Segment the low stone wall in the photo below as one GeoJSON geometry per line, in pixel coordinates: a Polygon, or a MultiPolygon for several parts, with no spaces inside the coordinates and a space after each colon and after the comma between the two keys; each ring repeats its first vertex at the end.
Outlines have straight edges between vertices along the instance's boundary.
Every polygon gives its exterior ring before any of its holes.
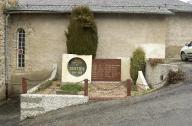
{"type": "Polygon", "coordinates": [[[178,65],[172,64],[158,64],[155,66],[151,66],[150,63],[147,63],[146,67],[145,76],[148,83],[149,84],[151,84],[154,88],[158,88],[161,87],[165,84],[165,80],[167,77],[168,73],[170,70],[174,71],[178,71],[179,69],[178,65]]]}
{"type": "Polygon", "coordinates": [[[21,112],[20,119],[23,120],[29,117],[31,117],[39,115],[45,113],[49,111],[56,110],[60,108],[63,108],[69,106],[81,104],[88,102],[89,97],[78,95],[51,95],[33,94],[22,94],[21,97],[21,112]]]}

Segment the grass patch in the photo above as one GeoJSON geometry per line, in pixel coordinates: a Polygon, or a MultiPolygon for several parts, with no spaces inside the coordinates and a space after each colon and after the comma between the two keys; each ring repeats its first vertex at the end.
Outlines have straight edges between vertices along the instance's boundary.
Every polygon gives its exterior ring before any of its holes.
{"type": "Polygon", "coordinates": [[[78,92],[83,91],[83,88],[80,84],[68,83],[66,84],[65,84],[61,86],[61,90],[65,93],[73,94],[77,94],[78,92]]]}

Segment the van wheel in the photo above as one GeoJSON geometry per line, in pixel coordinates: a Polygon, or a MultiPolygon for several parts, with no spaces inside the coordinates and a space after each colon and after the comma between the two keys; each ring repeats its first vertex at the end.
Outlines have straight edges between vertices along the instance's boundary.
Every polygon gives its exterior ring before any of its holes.
{"type": "Polygon", "coordinates": [[[183,61],[187,61],[187,58],[185,53],[183,52],[181,52],[181,60],[183,61]]]}

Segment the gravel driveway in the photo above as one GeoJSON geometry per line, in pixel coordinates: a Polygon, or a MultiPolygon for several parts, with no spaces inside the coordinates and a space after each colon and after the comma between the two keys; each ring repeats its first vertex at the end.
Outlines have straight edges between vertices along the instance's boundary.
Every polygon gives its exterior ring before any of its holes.
{"type": "Polygon", "coordinates": [[[156,92],[140,97],[131,98],[123,100],[106,101],[104,102],[89,103],[88,105],[82,105],[78,106],[70,107],[47,113],[47,114],[32,119],[28,119],[22,122],[21,121],[21,125],[26,126],[191,126],[192,124],[192,84],[188,82],[188,83],[178,85],[174,85],[170,87],[162,89],[156,92]]]}

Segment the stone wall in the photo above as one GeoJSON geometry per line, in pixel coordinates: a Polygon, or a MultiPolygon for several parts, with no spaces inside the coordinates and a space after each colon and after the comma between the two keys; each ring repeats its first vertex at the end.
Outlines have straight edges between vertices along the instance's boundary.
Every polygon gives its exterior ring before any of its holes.
{"type": "Polygon", "coordinates": [[[4,99],[5,99],[5,64],[4,49],[4,34],[5,36],[4,32],[5,22],[5,17],[3,13],[4,5],[5,7],[5,2],[4,0],[0,0],[0,101],[4,99]]]}
{"type": "Polygon", "coordinates": [[[190,13],[187,14],[177,13],[177,15],[173,15],[168,17],[167,18],[168,28],[166,36],[166,58],[176,58],[176,59],[180,58],[180,52],[181,48],[186,44],[184,43],[190,43],[188,42],[192,41],[192,14],[190,13]]]}
{"type": "Polygon", "coordinates": [[[88,97],[84,96],[72,95],[51,95],[33,94],[22,94],[21,97],[21,116],[20,114],[21,120],[22,120],[28,117],[31,117],[39,115],[47,112],[50,111],[69,106],[81,104],[88,102],[88,97]]]}
{"type": "MultiPolygon", "coordinates": [[[[62,54],[67,52],[65,32],[67,29],[69,21],[69,15],[65,14],[16,14],[10,16],[9,23],[9,35],[11,58],[11,68],[12,78],[16,78],[14,76],[21,77],[28,73],[43,70],[50,70],[53,63],[54,64],[58,64],[58,69],[59,77],[61,77],[61,70],[62,54]],[[26,67],[22,69],[17,68],[16,50],[17,42],[17,28],[23,28],[26,33],[26,67]]],[[[120,14],[96,14],[95,16],[98,29],[99,39],[97,54],[97,58],[114,58],[123,57],[127,58],[131,56],[133,51],[138,47],[143,47],[147,53],[147,57],[158,57],[165,58],[165,43],[166,23],[164,22],[165,18],[164,16],[146,15],[120,14]],[[152,51],[148,49],[154,47],[152,51]]]]}
{"type": "Polygon", "coordinates": [[[170,70],[174,71],[178,71],[179,69],[178,65],[174,64],[158,64],[155,66],[151,66],[150,63],[147,63],[146,65],[145,76],[148,84],[152,85],[154,88],[158,88],[163,86],[165,84],[167,77],[168,74],[170,70]]]}
{"type": "MultiPolygon", "coordinates": [[[[192,25],[192,18],[191,14],[179,14],[170,16],[156,15],[148,15],[126,14],[95,14],[96,23],[98,28],[99,41],[97,53],[97,58],[115,58],[122,57],[129,58],[134,50],[138,47],[144,48],[147,58],[165,58],[165,54],[167,58],[179,58],[179,51],[181,47],[187,42],[191,40],[192,32],[191,33],[192,25]]],[[[52,64],[58,64],[58,70],[59,80],[61,77],[61,72],[62,54],[67,53],[65,32],[67,29],[69,21],[69,14],[15,14],[10,16],[9,21],[9,29],[8,33],[9,39],[8,38],[9,44],[10,60],[11,64],[10,64],[12,79],[14,86],[13,90],[17,88],[16,92],[19,91],[20,86],[19,82],[23,76],[28,75],[31,73],[38,73],[42,71],[48,71],[52,68],[52,64]],[[16,52],[17,42],[17,28],[23,28],[26,33],[26,55],[25,59],[26,63],[26,67],[23,69],[19,69],[17,66],[16,52]],[[12,78],[17,78],[17,80],[15,80],[12,78]]],[[[35,78],[32,74],[30,78],[35,78]]],[[[36,78],[41,79],[40,76],[36,78]]]]}
{"type": "Polygon", "coordinates": [[[133,52],[137,47],[141,47],[145,50],[147,59],[148,58],[165,58],[165,45],[167,26],[166,27],[165,17],[160,15],[144,15],[124,14],[97,14],[95,17],[98,29],[99,39],[97,54],[97,58],[106,58],[127,57],[131,57],[133,52]]]}

